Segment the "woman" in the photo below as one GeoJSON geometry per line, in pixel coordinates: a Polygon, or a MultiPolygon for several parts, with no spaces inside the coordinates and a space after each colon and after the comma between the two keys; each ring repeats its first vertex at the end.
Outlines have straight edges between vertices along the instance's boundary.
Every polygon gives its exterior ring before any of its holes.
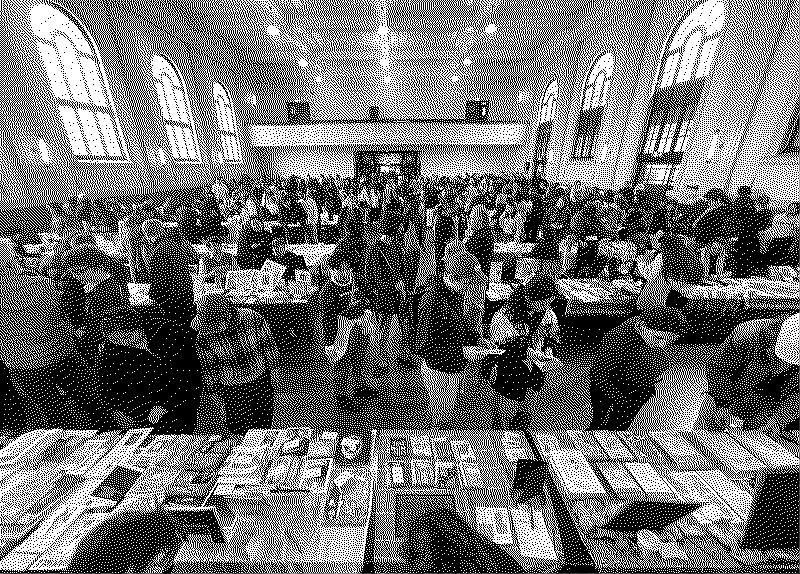
{"type": "Polygon", "coordinates": [[[155,510],[144,510],[128,511],[112,514],[82,537],[75,550],[66,572],[71,573],[115,573],[124,574],[165,573],[171,568],[175,557],[185,538],[185,534],[162,507],[155,510]]]}
{"type": "Polygon", "coordinates": [[[467,278],[475,273],[475,261],[463,251],[455,251],[450,259],[445,259],[445,274],[435,276],[423,295],[420,310],[417,354],[423,357],[422,376],[429,395],[430,413],[433,425],[440,428],[451,419],[457,396],[468,360],[476,361],[479,357],[465,351],[464,346],[477,345],[488,348],[493,345],[467,323],[464,312],[465,294],[469,291],[467,278]]]}
{"type": "Polygon", "coordinates": [[[456,572],[464,573],[495,572],[512,574],[524,572],[520,564],[500,547],[476,532],[454,511],[446,508],[439,508],[434,511],[426,512],[411,522],[406,540],[405,554],[413,572],[451,573],[456,572]]]}
{"type": "Polygon", "coordinates": [[[551,307],[557,293],[556,285],[552,279],[543,275],[537,275],[513,293],[508,302],[493,317],[490,324],[490,339],[506,352],[498,360],[495,374],[492,378],[494,424],[502,429],[508,428],[511,421],[521,412],[529,419],[530,414],[525,408],[528,390],[540,391],[544,381],[540,365],[556,365],[553,351],[559,340],[559,323],[551,307]]]}
{"type": "Polygon", "coordinates": [[[240,232],[237,247],[237,254],[236,259],[241,269],[260,269],[266,261],[272,254],[272,235],[270,231],[266,229],[262,220],[257,217],[251,217],[240,232]]]}
{"type": "Polygon", "coordinates": [[[219,241],[227,237],[228,233],[227,229],[222,225],[222,216],[219,205],[213,195],[209,194],[201,200],[199,211],[200,232],[199,235],[204,240],[211,241],[215,240],[219,241]]]}
{"type": "Polygon", "coordinates": [[[494,235],[492,231],[488,212],[485,205],[477,204],[470,212],[465,235],[465,244],[466,250],[474,256],[478,260],[482,272],[488,277],[493,256],[494,250],[494,235]]]}

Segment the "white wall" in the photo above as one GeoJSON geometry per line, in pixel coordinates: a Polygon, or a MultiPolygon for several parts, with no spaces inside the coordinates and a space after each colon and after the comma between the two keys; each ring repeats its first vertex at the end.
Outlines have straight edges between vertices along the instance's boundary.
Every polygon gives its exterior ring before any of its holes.
{"type": "Polygon", "coordinates": [[[354,169],[354,155],[357,150],[380,151],[420,151],[420,168],[422,175],[451,175],[469,173],[488,173],[502,171],[520,171],[524,168],[525,154],[524,146],[409,146],[380,148],[375,146],[319,146],[313,148],[301,147],[262,148],[264,160],[269,166],[265,171],[275,175],[310,174],[338,174],[352,177],[354,169]]]}

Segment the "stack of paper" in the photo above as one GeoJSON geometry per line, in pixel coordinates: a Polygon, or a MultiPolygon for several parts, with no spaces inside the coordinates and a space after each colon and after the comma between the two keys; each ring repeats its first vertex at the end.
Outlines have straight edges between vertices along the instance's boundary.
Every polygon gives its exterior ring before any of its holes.
{"type": "Polygon", "coordinates": [[[676,493],[658,472],[648,463],[629,462],[624,465],[645,493],[652,497],[669,500],[675,500],[679,498],[676,493]]]}
{"type": "Polygon", "coordinates": [[[580,450],[589,461],[597,461],[608,460],[609,458],[590,432],[576,431],[567,431],[568,436],[576,449],[580,450]]]}
{"type": "Polygon", "coordinates": [[[749,514],[753,499],[752,495],[738,487],[719,470],[715,469],[708,471],[697,471],[696,474],[711,488],[717,493],[720,497],[742,520],[746,520],[749,514]]]}
{"type": "Polygon", "coordinates": [[[39,464],[41,456],[57,441],[63,436],[63,431],[59,429],[39,429],[25,433],[4,448],[0,453],[0,471],[13,468],[20,470],[39,464]]]}
{"type": "Polygon", "coordinates": [[[511,509],[511,516],[519,545],[521,555],[526,558],[545,560],[554,562],[558,560],[551,536],[547,527],[541,510],[529,508],[523,505],[519,505],[511,509]]]}
{"type": "Polygon", "coordinates": [[[604,497],[608,495],[582,452],[575,450],[555,450],[547,456],[556,477],[560,482],[567,497],[573,499],[604,497]]]}
{"type": "Polygon", "coordinates": [[[699,430],[694,432],[693,436],[699,446],[707,455],[715,460],[721,465],[733,476],[741,479],[754,476],[760,470],[764,469],[765,465],[726,433],[703,431],[699,430]]]}
{"type": "Polygon", "coordinates": [[[724,499],[699,476],[699,471],[694,472],[676,472],[670,473],[669,477],[677,492],[686,500],[692,502],[705,502],[710,503],[693,513],[694,517],[702,524],[709,524],[718,520],[725,519],[734,524],[740,524],[743,520],[736,512],[731,509],[724,499]]]}
{"type": "Polygon", "coordinates": [[[563,449],[563,447],[555,436],[550,434],[536,434],[534,437],[535,442],[541,456],[544,457],[554,451],[563,449]]]}
{"type": "Polygon", "coordinates": [[[640,499],[644,498],[645,493],[624,465],[624,464],[618,461],[602,462],[597,464],[598,471],[606,480],[614,491],[620,498],[629,499],[640,499]]]}
{"type": "Polygon", "coordinates": [[[708,470],[714,466],[686,441],[681,435],[676,432],[656,431],[649,434],[667,454],[671,459],[678,470],[708,470]]]}
{"type": "Polygon", "coordinates": [[[734,435],[735,439],[750,452],[755,455],[769,467],[774,469],[794,467],[800,465],[800,459],[781,446],[765,434],[757,431],[745,432],[734,435]]]}
{"type": "Polygon", "coordinates": [[[594,431],[594,437],[611,460],[622,461],[633,461],[635,458],[628,448],[622,442],[615,434],[610,431],[604,430],[594,431]]]}

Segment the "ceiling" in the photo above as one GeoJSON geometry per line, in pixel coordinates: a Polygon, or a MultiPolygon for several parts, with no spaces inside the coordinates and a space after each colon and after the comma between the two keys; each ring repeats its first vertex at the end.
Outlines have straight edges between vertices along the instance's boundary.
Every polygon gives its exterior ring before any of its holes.
{"type": "Polygon", "coordinates": [[[379,60],[383,55],[395,60],[447,60],[460,61],[467,56],[475,60],[515,60],[533,56],[537,47],[563,30],[576,26],[584,16],[589,0],[449,0],[442,2],[411,0],[186,0],[176,5],[190,26],[230,44],[244,60],[266,63],[296,62],[301,56],[314,65],[332,61],[379,60]],[[267,25],[276,25],[280,31],[278,38],[267,35],[267,25]],[[488,36],[484,30],[491,21],[497,26],[497,32],[488,36]],[[379,37],[377,28],[382,25],[388,26],[389,35],[379,37]]]}

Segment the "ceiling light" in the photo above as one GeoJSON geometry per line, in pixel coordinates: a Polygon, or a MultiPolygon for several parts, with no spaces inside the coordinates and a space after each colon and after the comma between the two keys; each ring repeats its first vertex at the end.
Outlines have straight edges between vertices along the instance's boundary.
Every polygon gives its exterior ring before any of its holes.
{"type": "Polygon", "coordinates": [[[390,65],[390,61],[388,57],[382,57],[380,61],[380,65],[385,68],[388,68],[390,65]]]}
{"type": "Polygon", "coordinates": [[[389,85],[391,81],[391,77],[387,75],[387,76],[384,77],[384,84],[389,85]]]}
{"type": "Polygon", "coordinates": [[[471,59],[467,57],[468,58],[464,58],[463,63],[464,66],[467,67],[471,66],[472,62],[472,60],[471,59]]]}
{"type": "Polygon", "coordinates": [[[459,82],[460,79],[459,76],[454,74],[451,78],[451,80],[454,84],[459,82]]]}
{"type": "Polygon", "coordinates": [[[253,106],[256,106],[257,104],[257,98],[255,94],[254,93],[251,97],[251,102],[253,106]]]}
{"type": "Polygon", "coordinates": [[[388,35],[388,27],[384,25],[380,25],[378,29],[378,34],[382,36],[384,36],[388,35]]]}
{"type": "Polygon", "coordinates": [[[273,25],[269,25],[266,30],[267,30],[268,35],[275,37],[277,37],[280,33],[279,29],[275,26],[273,25]]]}
{"type": "Polygon", "coordinates": [[[318,84],[322,82],[322,77],[320,75],[316,75],[315,78],[316,83],[318,83],[318,84]]]}
{"type": "Polygon", "coordinates": [[[490,23],[486,26],[485,30],[486,34],[490,34],[489,35],[493,34],[497,31],[497,27],[494,23],[490,23]]]}
{"type": "Polygon", "coordinates": [[[306,68],[308,65],[308,61],[303,58],[302,58],[298,60],[298,65],[302,68],[306,68]]]}

